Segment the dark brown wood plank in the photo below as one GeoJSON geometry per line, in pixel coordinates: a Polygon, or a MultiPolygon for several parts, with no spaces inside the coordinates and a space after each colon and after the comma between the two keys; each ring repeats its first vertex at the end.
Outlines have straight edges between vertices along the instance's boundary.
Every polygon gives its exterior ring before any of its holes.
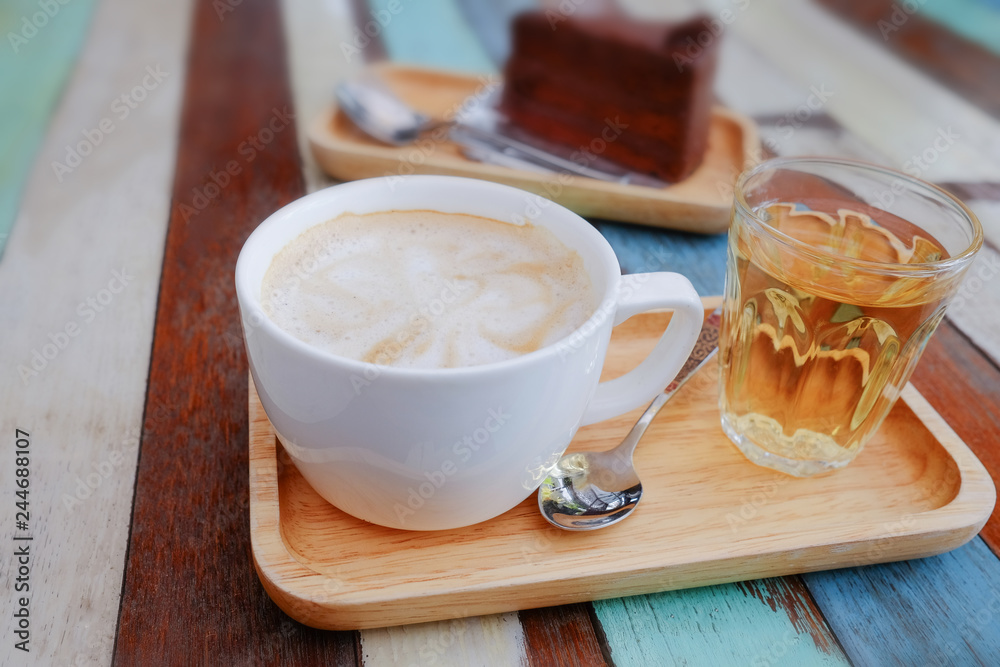
{"type": "Polygon", "coordinates": [[[251,559],[248,495],[247,363],[240,336],[233,275],[237,254],[252,229],[270,213],[304,193],[289,87],[281,18],[277,0],[248,0],[224,5],[233,10],[219,13],[220,2],[200,0],[195,7],[171,210],[159,297],[114,664],[123,665],[182,664],[358,664],[357,633],[322,633],[293,622],[271,602],[258,581],[251,559]]]}
{"type": "Polygon", "coordinates": [[[918,13],[907,13],[899,0],[818,0],[818,2],[930,76],[995,117],[1000,118],[1000,58],[988,49],[957,34],[918,13]]]}
{"type": "Polygon", "coordinates": [[[539,667],[579,667],[602,666],[607,664],[591,621],[589,604],[573,604],[554,607],[521,611],[519,617],[523,627],[529,664],[539,667]]]}
{"type": "MultiPolygon", "coordinates": [[[[912,378],[913,384],[957,433],[988,469],[995,485],[1000,486],[1000,370],[957,329],[946,320],[941,324],[929,343],[912,378]]],[[[980,535],[996,555],[1000,558],[1000,506],[998,504],[980,535]]]]}

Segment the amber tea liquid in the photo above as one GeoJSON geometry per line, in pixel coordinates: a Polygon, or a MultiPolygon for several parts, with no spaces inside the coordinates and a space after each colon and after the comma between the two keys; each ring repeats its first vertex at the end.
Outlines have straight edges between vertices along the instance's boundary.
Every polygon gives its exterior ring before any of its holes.
{"type": "Polygon", "coordinates": [[[751,460],[802,476],[847,465],[869,434],[879,427],[907,380],[928,339],[943,315],[943,306],[960,275],[944,279],[918,266],[948,257],[936,240],[908,221],[854,202],[841,205],[835,200],[815,199],[767,205],[753,212],[780,233],[764,234],[759,222],[735,218],[729,239],[725,315],[721,341],[722,427],[751,460]],[[912,270],[885,270],[876,263],[913,266],[912,270]],[[804,245],[781,242],[783,235],[804,245]]]}

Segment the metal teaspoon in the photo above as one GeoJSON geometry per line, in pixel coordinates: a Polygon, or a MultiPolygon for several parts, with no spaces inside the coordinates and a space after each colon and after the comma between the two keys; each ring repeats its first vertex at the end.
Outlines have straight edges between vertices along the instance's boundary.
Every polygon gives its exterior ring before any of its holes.
{"type": "Polygon", "coordinates": [[[539,507],[544,519],[558,528],[575,531],[593,530],[606,527],[623,520],[634,511],[642,496],[642,486],[633,464],[633,453],[640,439],[661,408],[685,382],[705,365],[717,351],[721,310],[717,308],[706,320],[691,354],[677,376],[663,392],[655,398],[622,442],[612,450],[601,452],[575,452],[562,457],[540,486],[538,496],[539,507]]]}
{"type": "Polygon", "coordinates": [[[413,109],[397,96],[376,75],[365,73],[359,77],[341,82],[335,87],[335,94],[339,107],[363,132],[384,143],[400,146],[415,142],[422,133],[443,126],[451,127],[451,138],[464,144],[471,144],[475,153],[483,158],[484,153],[492,151],[506,158],[515,158],[550,171],[566,173],[613,182],[627,183],[635,178],[630,173],[612,174],[560,157],[499,133],[491,132],[457,120],[443,121],[433,119],[413,109]]]}

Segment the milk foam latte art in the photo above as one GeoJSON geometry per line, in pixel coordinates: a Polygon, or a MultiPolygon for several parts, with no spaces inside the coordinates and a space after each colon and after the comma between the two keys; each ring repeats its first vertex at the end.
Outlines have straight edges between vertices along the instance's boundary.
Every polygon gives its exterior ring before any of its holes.
{"type": "Polygon", "coordinates": [[[242,246],[234,275],[252,383],[283,451],[315,492],[351,518],[403,530],[446,530],[484,522],[512,509],[531,495],[581,427],[612,418],[647,404],[678,372],[693,347],[704,316],[702,303],[690,282],[681,274],[662,272],[623,276],[613,249],[597,229],[576,213],[525,190],[477,179],[418,175],[350,181],[314,192],[279,209],[260,224],[242,246]],[[669,308],[673,314],[653,349],[623,376],[600,381],[614,325],[642,312],[669,308]],[[279,324],[289,312],[299,323],[279,324]],[[277,303],[296,294],[290,305],[277,303]]]}
{"type": "Polygon", "coordinates": [[[599,302],[581,258],[546,229],[530,224],[516,225],[478,216],[422,210],[395,210],[357,215],[348,212],[305,231],[276,255],[263,280],[262,291],[263,310],[277,325],[311,346],[359,361],[406,368],[456,368],[502,361],[537,350],[574,332],[596,309],[599,302]]]}

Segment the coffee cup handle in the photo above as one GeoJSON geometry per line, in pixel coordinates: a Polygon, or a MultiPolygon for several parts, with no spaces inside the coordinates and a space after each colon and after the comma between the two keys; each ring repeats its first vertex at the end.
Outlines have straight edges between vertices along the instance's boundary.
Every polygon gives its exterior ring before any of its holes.
{"type": "Polygon", "coordinates": [[[633,369],[620,377],[600,383],[584,414],[581,426],[603,421],[632,410],[649,402],[662,391],[676,375],[688,357],[697,339],[704,317],[703,304],[687,277],[674,273],[659,272],[621,276],[614,327],[639,313],[662,308],[673,309],[673,314],[668,326],[650,354],[633,369]]]}

